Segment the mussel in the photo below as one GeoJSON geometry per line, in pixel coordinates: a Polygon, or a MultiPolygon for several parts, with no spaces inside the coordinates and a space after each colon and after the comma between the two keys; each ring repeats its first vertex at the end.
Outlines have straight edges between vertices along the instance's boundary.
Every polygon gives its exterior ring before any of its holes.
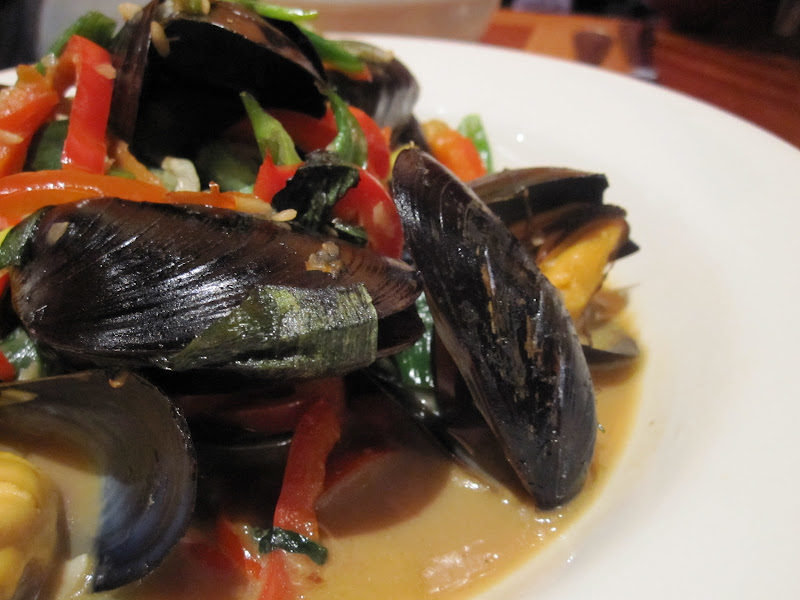
{"type": "MultiPolygon", "coordinates": [[[[476,195],[511,228],[517,230],[519,236],[535,254],[541,251],[544,243],[550,248],[577,229],[594,220],[604,218],[625,217],[625,209],[604,202],[604,192],[608,186],[606,175],[567,168],[547,167],[533,167],[521,169],[509,169],[486,175],[470,182],[469,186],[476,195]]],[[[618,259],[636,252],[638,246],[626,236],[611,258],[618,259]]]]}
{"type": "MultiPolygon", "coordinates": [[[[584,344],[584,352],[593,364],[620,362],[638,356],[638,344],[609,319],[616,312],[607,306],[609,298],[601,298],[596,294],[612,262],[635,253],[639,248],[630,237],[625,209],[604,202],[604,193],[609,183],[604,175],[567,168],[535,167],[520,169],[510,169],[488,175],[470,182],[470,187],[504,222],[530,252],[540,268],[560,289],[584,344]]],[[[615,305],[625,305],[624,292],[619,292],[615,305]]]]}
{"type": "Polygon", "coordinates": [[[365,111],[382,127],[398,128],[403,126],[413,118],[413,110],[420,93],[419,84],[407,67],[390,52],[367,43],[345,40],[340,43],[364,62],[369,72],[370,78],[355,77],[336,69],[327,70],[327,78],[339,95],[351,104],[365,111]]]}
{"type": "Polygon", "coordinates": [[[115,66],[119,72],[112,108],[112,128],[140,155],[158,162],[166,155],[190,156],[203,141],[216,139],[223,130],[242,118],[245,113],[238,94],[249,91],[263,107],[290,109],[319,117],[325,113],[325,75],[320,58],[305,35],[293,23],[263,18],[240,3],[212,2],[208,15],[174,11],[173,3],[153,0],[118,35],[115,50],[115,66]],[[153,41],[153,30],[163,32],[163,37],[153,41]]]}
{"type": "Polygon", "coordinates": [[[87,575],[89,591],[110,590],[137,580],[154,569],[183,535],[193,512],[196,486],[196,461],[186,422],[168,399],[144,379],[131,373],[96,370],[0,385],[0,430],[15,439],[28,437],[51,445],[55,442],[76,448],[96,460],[98,473],[102,478],[101,510],[91,549],[69,548],[73,553],[90,553],[90,571],[87,575]]]}
{"type": "Polygon", "coordinates": [[[582,488],[593,455],[597,423],[592,379],[572,322],[557,292],[537,268],[529,252],[510,233],[506,226],[475,194],[430,156],[414,148],[401,151],[394,166],[392,188],[415,265],[420,271],[437,332],[465,380],[474,401],[494,433],[521,482],[541,508],[552,508],[569,500],[582,488]]]}
{"type": "MultiPolygon", "coordinates": [[[[402,340],[377,334],[383,321],[411,306],[421,290],[416,272],[404,263],[330,237],[300,233],[285,225],[231,210],[194,205],[166,205],[99,198],[42,209],[14,228],[3,242],[1,261],[10,266],[12,302],[20,321],[38,345],[70,364],[186,371],[212,369],[274,379],[304,379],[344,373],[369,364],[383,351],[377,340],[386,340],[390,352],[403,345],[402,340]]],[[[408,330],[410,344],[417,332],[408,330]]]]}

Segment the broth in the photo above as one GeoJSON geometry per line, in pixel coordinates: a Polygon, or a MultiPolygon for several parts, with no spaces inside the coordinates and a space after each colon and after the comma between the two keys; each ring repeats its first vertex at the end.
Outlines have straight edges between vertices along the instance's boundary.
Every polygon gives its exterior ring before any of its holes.
{"type": "MultiPolygon", "coordinates": [[[[625,446],[637,411],[639,361],[626,367],[597,369],[594,373],[600,426],[592,468],[583,491],[570,504],[550,512],[539,512],[531,502],[500,486],[488,485],[422,442],[389,459],[381,479],[364,486],[354,486],[354,495],[339,503],[320,507],[321,542],[329,549],[329,560],[321,570],[321,581],[316,581],[302,597],[311,600],[353,600],[387,598],[394,600],[419,600],[427,598],[458,600],[472,597],[504,577],[537,554],[576,520],[602,489],[603,485],[625,446]]],[[[179,546],[161,568],[143,582],[113,596],[122,600],[237,600],[245,595],[246,583],[228,575],[220,578],[207,569],[199,569],[186,548],[179,546]]]]}

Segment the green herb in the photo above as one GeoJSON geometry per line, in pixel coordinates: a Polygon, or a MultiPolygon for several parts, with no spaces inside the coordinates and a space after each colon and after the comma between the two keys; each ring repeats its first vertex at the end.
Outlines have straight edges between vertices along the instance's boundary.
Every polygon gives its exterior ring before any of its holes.
{"type": "Polygon", "coordinates": [[[301,161],[290,135],[286,131],[279,121],[264,111],[256,99],[249,92],[242,92],[240,96],[244,104],[248,116],[251,122],[262,158],[268,154],[276,165],[288,165],[300,163],[301,161]]]}
{"type": "Polygon", "coordinates": [[[351,112],[347,103],[333,91],[328,91],[328,97],[338,130],[337,134],[328,146],[328,150],[338,155],[341,160],[363,168],[367,166],[368,147],[365,135],[357,119],[351,112]]]}
{"type": "Polygon", "coordinates": [[[33,237],[37,231],[38,223],[45,209],[40,209],[6,232],[0,245],[0,268],[11,266],[17,266],[21,264],[26,253],[28,243],[33,237]]]}
{"type": "Polygon", "coordinates": [[[367,245],[368,237],[366,231],[363,227],[350,223],[344,221],[338,218],[334,218],[327,224],[333,231],[334,235],[350,243],[363,247],[367,245]]]}
{"type": "Polygon", "coordinates": [[[14,367],[20,379],[35,378],[42,375],[42,360],[38,349],[27,333],[22,327],[18,327],[0,341],[0,351],[14,367]]]}
{"type": "Polygon", "coordinates": [[[213,181],[218,184],[221,191],[236,191],[241,192],[251,189],[255,182],[261,162],[257,153],[251,144],[246,144],[220,140],[214,140],[200,148],[195,159],[195,163],[199,173],[205,182],[213,181]]]}
{"type": "Polygon", "coordinates": [[[493,160],[490,146],[487,135],[480,116],[476,114],[471,114],[464,117],[457,128],[460,133],[471,140],[477,149],[482,161],[488,172],[493,172],[493,160]]]}
{"type": "Polygon", "coordinates": [[[344,44],[333,40],[328,39],[306,28],[300,28],[314,47],[321,59],[332,67],[346,73],[360,73],[365,67],[365,63],[360,57],[348,50],[344,44]]]}
{"type": "Polygon", "coordinates": [[[283,550],[287,552],[305,554],[316,564],[323,565],[327,560],[328,553],[327,548],[296,532],[275,527],[266,530],[254,529],[253,535],[258,545],[259,553],[266,554],[274,550],[283,550]]]}
{"type": "Polygon", "coordinates": [[[425,333],[416,341],[413,346],[395,355],[395,361],[402,383],[407,386],[415,388],[427,388],[432,389],[434,385],[433,373],[431,363],[431,350],[433,335],[433,318],[426,298],[423,294],[418,297],[416,304],[417,311],[425,327],[425,333]]]}
{"type": "Polygon", "coordinates": [[[62,119],[50,122],[40,129],[34,137],[29,148],[25,169],[29,171],[50,170],[56,170],[61,169],[61,157],[68,127],[68,120],[62,119]]]}
{"type": "Polygon", "coordinates": [[[80,17],[73,23],[63,31],[61,35],[55,40],[48,50],[48,52],[58,56],[63,52],[64,48],[72,35],[78,35],[87,38],[101,46],[108,49],[113,38],[117,24],[115,20],[97,11],[90,11],[80,17]]]}
{"type": "Polygon", "coordinates": [[[318,10],[311,10],[281,6],[258,0],[230,0],[247,7],[263,17],[297,23],[309,21],[318,18],[318,10]]]}
{"type": "Polygon", "coordinates": [[[275,194],[272,205],[275,210],[295,209],[298,215],[296,220],[304,227],[315,231],[319,230],[330,209],[349,190],[357,185],[359,180],[359,170],[351,164],[341,162],[336,155],[325,152],[314,152],[308,156],[306,162],[300,166],[284,188],[275,194]]]}

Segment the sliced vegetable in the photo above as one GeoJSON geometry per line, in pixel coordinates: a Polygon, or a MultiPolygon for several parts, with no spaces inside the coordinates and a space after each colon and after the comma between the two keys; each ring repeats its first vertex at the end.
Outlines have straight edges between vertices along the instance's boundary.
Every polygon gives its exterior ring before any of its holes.
{"type": "Polygon", "coordinates": [[[74,34],[69,40],[59,60],[59,70],[64,70],[69,73],[73,71],[76,90],[71,110],[68,130],[61,159],[64,168],[82,170],[91,173],[101,174],[105,172],[107,154],[106,141],[106,133],[116,72],[111,63],[111,57],[108,51],[90,40],[74,34]]]}
{"type": "Polygon", "coordinates": [[[236,3],[246,6],[261,16],[266,18],[283,20],[291,22],[301,22],[315,19],[318,15],[318,10],[297,8],[276,5],[260,0],[230,0],[236,3]]]}
{"type": "Polygon", "coordinates": [[[61,168],[61,156],[68,129],[68,121],[64,119],[58,119],[50,122],[41,127],[31,142],[24,170],[36,171],[43,170],[56,170],[61,168]]]}
{"type": "Polygon", "coordinates": [[[38,349],[22,327],[18,327],[0,341],[0,351],[4,359],[10,364],[19,379],[33,379],[43,375],[42,359],[38,349]]]}
{"type": "Polygon", "coordinates": [[[264,578],[265,584],[259,597],[259,600],[294,600],[298,597],[294,590],[293,584],[289,576],[287,561],[286,556],[283,552],[273,552],[267,558],[267,564],[265,569],[264,578]]]}
{"type": "Polygon", "coordinates": [[[237,208],[237,196],[233,194],[215,191],[170,193],[165,187],[131,179],[106,175],[96,175],[76,170],[23,172],[0,178],[0,216],[5,217],[10,225],[16,224],[24,217],[45,206],[66,203],[93,197],[115,197],[128,200],[162,203],[188,203],[227,208],[237,208]]]}
{"type": "Polygon", "coordinates": [[[257,546],[251,535],[245,535],[244,528],[238,528],[225,514],[220,514],[217,519],[214,531],[215,537],[220,549],[232,560],[240,572],[252,578],[261,576],[263,569],[263,564],[258,555],[257,546]]]}
{"type": "Polygon", "coordinates": [[[257,100],[250,93],[242,92],[241,97],[248,116],[251,122],[258,146],[263,157],[270,156],[276,165],[288,165],[297,164],[302,161],[295,150],[293,140],[278,120],[262,109],[257,100]]]}
{"type": "Polygon", "coordinates": [[[428,304],[424,294],[417,299],[416,304],[417,311],[425,326],[425,333],[412,347],[396,355],[395,360],[401,380],[407,387],[434,389],[434,380],[431,362],[431,353],[433,337],[433,318],[428,304]]]}
{"type": "Polygon", "coordinates": [[[335,393],[320,399],[311,406],[301,419],[293,436],[280,495],[276,507],[272,526],[293,531],[313,540],[319,536],[318,524],[314,506],[324,487],[325,475],[325,464],[329,454],[341,436],[340,412],[343,406],[343,399],[335,393]]]}
{"type": "Polygon", "coordinates": [[[253,189],[253,194],[268,203],[272,203],[273,199],[278,192],[286,187],[288,180],[293,177],[300,164],[290,165],[276,165],[269,154],[264,157],[264,161],[259,169],[253,189]]]}
{"type": "Polygon", "coordinates": [[[221,140],[208,143],[199,150],[194,162],[203,180],[217,183],[222,191],[230,191],[247,192],[252,191],[262,161],[257,153],[250,151],[250,146],[237,141],[226,141],[221,140]]]}
{"type": "Polygon", "coordinates": [[[388,177],[390,168],[390,155],[391,153],[387,139],[383,131],[371,117],[364,111],[350,105],[349,109],[358,122],[362,130],[366,140],[367,146],[367,169],[381,180],[385,180],[388,177]]]}
{"type": "Polygon", "coordinates": [[[456,175],[462,181],[469,181],[486,174],[487,170],[476,147],[471,140],[440,120],[432,120],[422,124],[423,133],[434,157],[456,175]]]}
{"type": "Polygon", "coordinates": [[[113,18],[96,11],[90,11],[80,17],[67,28],[63,32],[52,44],[48,49],[48,53],[56,56],[60,56],[64,50],[72,36],[77,35],[90,40],[99,45],[105,48],[109,48],[114,35],[117,23],[113,18]]]}
{"type": "MultiPolygon", "coordinates": [[[[280,495],[276,507],[272,527],[298,534],[303,541],[314,541],[319,535],[315,504],[324,489],[325,475],[327,458],[342,434],[340,416],[344,401],[342,397],[335,393],[321,398],[311,406],[301,419],[292,439],[280,495]]],[[[284,549],[271,551],[268,557],[263,589],[259,600],[291,599],[296,597],[288,572],[287,557],[284,549]]],[[[321,553],[317,543],[310,546],[300,544],[306,549],[311,549],[318,558],[323,559],[325,553],[321,553]]]]}
{"type": "Polygon", "coordinates": [[[17,81],[14,86],[0,91],[0,177],[19,172],[25,163],[27,152],[34,134],[50,116],[59,101],[59,96],[44,76],[31,66],[22,65],[17,68],[17,81]]]}
{"type": "Polygon", "coordinates": [[[396,207],[389,193],[380,181],[367,171],[361,170],[358,185],[349,191],[334,206],[332,210],[333,216],[364,228],[368,237],[368,246],[375,252],[394,258],[401,258],[404,242],[402,225],[396,207]]]}
{"type": "Polygon", "coordinates": [[[280,550],[291,553],[303,554],[307,556],[317,565],[324,565],[327,560],[328,554],[327,548],[296,532],[277,527],[273,527],[266,530],[260,530],[255,534],[258,542],[259,553],[267,554],[276,550],[280,550]]]}
{"type": "Polygon", "coordinates": [[[337,132],[336,122],[330,106],[328,106],[325,115],[318,119],[304,113],[285,109],[270,109],[269,113],[279,120],[298,148],[304,153],[309,153],[316,150],[324,149],[334,138],[337,132]]]}
{"type": "Polygon", "coordinates": [[[346,102],[333,92],[329,92],[328,96],[336,123],[338,132],[326,149],[336,154],[344,161],[365,168],[368,160],[368,149],[365,134],[358,120],[350,110],[346,102]]]}
{"type": "Polygon", "coordinates": [[[486,131],[479,115],[475,114],[469,114],[462,119],[457,128],[458,132],[471,140],[476,148],[485,167],[488,173],[493,171],[493,161],[491,149],[486,131]]]}
{"type": "Polygon", "coordinates": [[[364,74],[368,75],[364,61],[356,55],[350,52],[345,46],[338,42],[333,40],[327,39],[306,28],[301,28],[327,67],[332,68],[350,74],[364,74]]]}
{"type": "MultiPolygon", "coordinates": [[[[339,131],[334,113],[329,106],[325,115],[319,119],[298,112],[279,109],[269,111],[273,116],[278,119],[301,151],[308,153],[328,147],[334,139],[339,131]]],[[[348,109],[360,126],[367,145],[367,169],[383,181],[388,177],[390,165],[390,149],[382,130],[372,118],[365,111],[350,105],[348,109]]],[[[345,123],[353,125],[349,119],[345,123]]]]}
{"type": "Polygon", "coordinates": [[[351,189],[358,184],[360,170],[349,164],[343,164],[327,153],[316,153],[309,156],[309,161],[300,166],[285,186],[273,197],[273,207],[279,211],[289,209],[297,211],[297,221],[304,227],[311,230],[318,231],[329,214],[332,207],[351,189]]]}

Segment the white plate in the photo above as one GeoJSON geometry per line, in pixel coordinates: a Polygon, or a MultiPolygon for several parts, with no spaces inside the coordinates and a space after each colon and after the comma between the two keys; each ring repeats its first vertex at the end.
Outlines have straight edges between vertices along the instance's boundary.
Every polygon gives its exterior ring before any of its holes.
{"type": "Polygon", "coordinates": [[[486,600],[627,599],[800,598],[796,545],[800,537],[797,431],[800,421],[800,401],[794,371],[799,368],[794,344],[800,337],[796,305],[800,290],[795,262],[800,258],[800,151],[768,133],[716,109],[661,88],[588,67],[486,46],[388,36],[363,37],[394,52],[414,70],[423,87],[418,116],[443,118],[453,123],[469,112],[480,112],[489,131],[498,166],[562,165],[606,173],[611,183],[606,200],[627,207],[634,237],[643,249],[615,266],[615,282],[636,284],[632,299],[648,354],[643,384],[643,402],[631,443],[618,469],[598,503],[546,553],[485,595],[486,600]]]}
{"type": "Polygon", "coordinates": [[[606,173],[610,181],[607,201],[627,207],[633,235],[642,251],[616,265],[614,281],[635,284],[633,303],[648,354],[641,412],[629,447],[613,479],[590,513],[543,557],[532,562],[485,597],[495,599],[680,599],[800,598],[797,543],[800,538],[800,453],[797,442],[800,417],[798,326],[800,239],[800,150],[729,114],[659,87],[589,67],[486,46],[383,36],[369,39],[393,51],[415,72],[423,87],[417,113],[422,117],[440,116],[453,124],[470,111],[482,114],[500,166],[561,165],[606,173]]]}

